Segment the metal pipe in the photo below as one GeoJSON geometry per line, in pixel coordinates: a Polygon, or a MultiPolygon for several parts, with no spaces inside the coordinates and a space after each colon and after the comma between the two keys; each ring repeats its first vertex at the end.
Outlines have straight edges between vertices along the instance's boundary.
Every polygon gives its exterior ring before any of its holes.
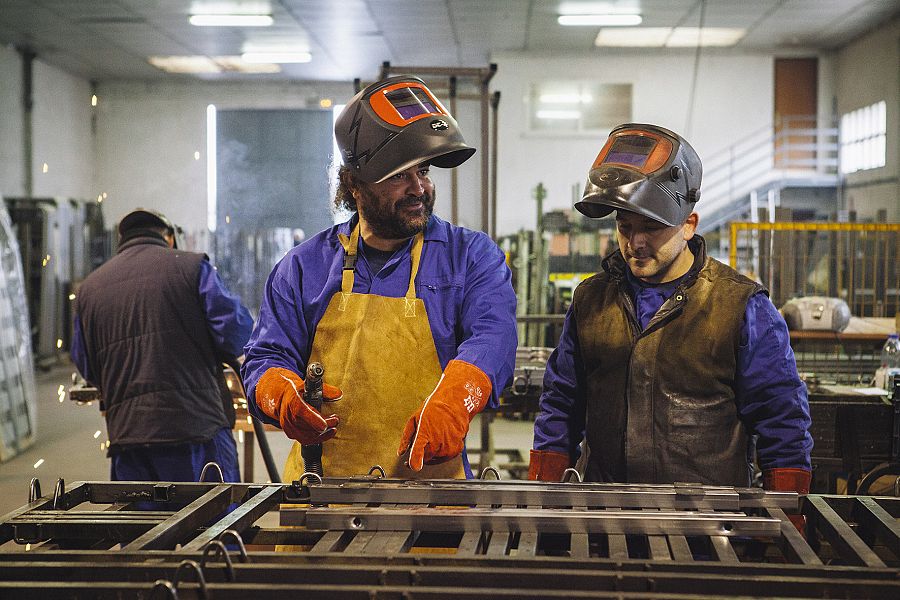
{"type": "Polygon", "coordinates": [[[497,240],[497,208],[498,204],[497,191],[498,170],[497,166],[498,146],[498,108],[501,95],[499,91],[495,91],[491,96],[490,102],[492,119],[491,134],[491,164],[490,183],[491,189],[490,193],[491,199],[491,238],[497,240]]]}
{"type": "Polygon", "coordinates": [[[17,48],[22,58],[22,79],[23,91],[22,95],[23,115],[23,141],[24,197],[29,198],[33,197],[33,125],[32,121],[34,100],[33,95],[33,62],[37,55],[31,48],[26,46],[17,48]]]}
{"type": "MultiPolygon", "coordinates": [[[[455,225],[459,225],[458,202],[458,169],[450,169],[451,175],[451,222],[455,225]]],[[[451,76],[448,81],[449,89],[450,112],[456,119],[457,115],[457,80],[456,76],[451,76]]]]}

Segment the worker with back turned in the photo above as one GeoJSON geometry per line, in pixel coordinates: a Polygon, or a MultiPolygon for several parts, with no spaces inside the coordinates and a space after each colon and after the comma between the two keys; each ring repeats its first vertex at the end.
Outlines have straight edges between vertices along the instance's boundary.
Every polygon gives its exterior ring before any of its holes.
{"type": "Polygon", "coordinates": [[[322,445],[322,466],[326,476],[364,475],[377,463],[392,478],[438,478],[472,476],[463,447],[471,419],[495,399],[511,378],[516,348],[515,298],[504,254],[487,235],[451,225],[432,213],[436,194],[428,172],[432,167],[455,168],[476,152],[464,142],[456,122],[419,78],[397,76],[368,86],[349,101],[336,120],[335,135],[343,163],[339,170],[335,206],[353,212],[350,219],[314,236],[288,252],[268,277],[257,325],[245,350],[243,372],[253,414],[281,427],[296,443],[288,458],[283,480],[292,481],[306,470],[299,445],[322,445]],[[312,361],[324,367],[323,406],[320,412],[303,400],[305,370],[312,361]]]}

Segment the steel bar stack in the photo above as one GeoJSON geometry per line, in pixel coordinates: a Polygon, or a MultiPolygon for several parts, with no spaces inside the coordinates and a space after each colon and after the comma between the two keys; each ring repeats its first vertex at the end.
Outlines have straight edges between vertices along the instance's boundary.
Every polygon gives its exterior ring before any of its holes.
{"type": "Polygon", "coordinates": [[[640,485],[478,480],[397,481],[376,476],[319,479],[308,475],[294,484],[252,484],[105,482],[56,483],[53,494],[42,496],[39,483],[33,480],[27,504],[0,519],[0,598],[274,598],[290,592],[305,598],[713,598],[745,596],[804,598],[900,598],[900,498],[809,495],[688,484],[640,485]],[[801,535],[787,516],[800,512],[806,516],[806,536],[801,535]]]}

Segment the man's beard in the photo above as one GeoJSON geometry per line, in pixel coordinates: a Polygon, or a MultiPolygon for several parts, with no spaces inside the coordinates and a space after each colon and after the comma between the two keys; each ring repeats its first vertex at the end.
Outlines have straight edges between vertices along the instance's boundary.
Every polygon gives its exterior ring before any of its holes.
{"type": "Polygon", "coordinates": [[[374,234],[380,238],[401,240],[409,238],[424,230],[428,220],[432,214],[435,200],[435,193],[426,193],[421,196],[408,196],[387,206],[382,204],[382,200],[367,189],[362,190],[364,198],[363,202],[357,202],[357,209],[374,234]],[[402,215],[402,207],[421,202],[423,206],[423,213],[415,216],[402,215]]]}

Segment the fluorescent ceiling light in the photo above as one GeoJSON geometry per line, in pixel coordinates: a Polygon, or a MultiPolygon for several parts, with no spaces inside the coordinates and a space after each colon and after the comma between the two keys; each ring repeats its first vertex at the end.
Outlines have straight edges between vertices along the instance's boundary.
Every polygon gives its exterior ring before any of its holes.
{"type": "Polygon", "coordinates": [[[537,119],[558,120],[573,120],[581,117],[581,112],[576,110],[539,110],[535,112],[537,119]]]}
{"type": "Polygon", "coordinates": [[[290,51],[278,50],[260,51],[252,51],[243,53],[241,57],[244,62],[251,63],[307,63],[311,61],[311,54],[306,51],[290,51]]]}
{"type": "Polygon", "coordinates": [[[190,16],[189,21],[192,25],[199,26],[224,26],[239,27],[270,26],[274,23],[272,16],[267,14],[195,14],[190,16]]]}
{"type": "Polygon", "coordinates": [[[637,14],[571,14],[571,15],[558,15],[558,24],[566,26],[634,26],[639,25],[642,21],[642,17],[637,14]]]}
{"type": "Polygon", "coordinates": [[[662,47],[665,43],[672,30],[671,28],[636,28],[627,30],[617,29],[601,29],[598,34],[595,40],[595,46],[628,47],[662,47]]]}
{"type": "Polygon", "coordinates": [[[701,30],[694,27],[677,27],[666,43],[666,47],[696,47],[699,41],[699,46],[716,46],[721,47],[734,46],[745,34],[745,29],[739,28],[724,28],[706,27],[701,30]]]}
{"type": "Polygon", "coordinates": [[[678,28],[638,28],[625,30],[615,29],[601,29],[595,40],[595,46],[610,47],[695,47],[699,45],[703,47],[713,46],[722,47],[732,46],[740,40],[745,34],[745,29],[721,28],[706,28],[680,27],[678,28]]]}
{"type": "Polygon", "coordinates": [[[589,94],[568,93],[559,93],[555,94],[541,94],[538,101],[542,104],[587,104],[592,102],[592,96],[589,94]]]}
{"type": "Polygon", "coordinates": [[[210,57],[202,56],[152,56],[147,59],[155,67],[170,73],[195,74],[211,74],[227,72],[246,73],[250,74],[259,73],[278,73],[282,70],[277,64],[267,63],[254,64],[245,62],[238,56],[218,56],[210,57]]]}

